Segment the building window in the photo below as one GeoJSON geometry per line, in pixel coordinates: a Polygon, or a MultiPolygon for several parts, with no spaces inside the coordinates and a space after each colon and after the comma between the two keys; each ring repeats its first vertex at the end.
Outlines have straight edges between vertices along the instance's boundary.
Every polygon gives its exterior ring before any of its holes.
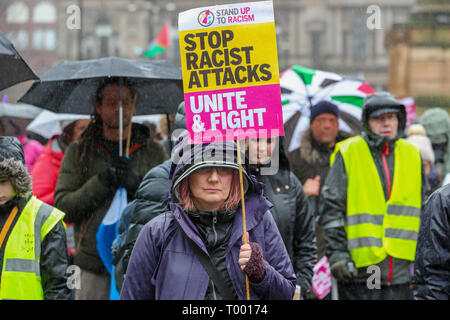
{"type": "Polygon", "coordinates": [[[36,29],[33,34],[33,48],[36,50],[40,50],[42,49],[42,45],[44,36],[44,34],[43,30],[39,29],[36,29]]]}
{"type": "Polygon", "coordinates": [[[19,30],[16,36],[16,41],[15,46],[17,50],[26,50],[28,47],[28,43],[29,39],[28,32],[24,30],[19,30]]]}
{"type": "Polygon", "coordinates": [[[369,32],[371,40],[371,55],[373,59],[376,59],[377,57],[377,44],[378,46],[377,39],[377,34],[378,30],[373,30],[369,32]]]}
{"type": "Polygon", "coordinates": [[[312,59],[314,63],[320,63],[321,59],[321,43],[320,45],[321,37],[321,33],[319,32],[311,32],[311,47],[312,59]]]}
{"type": "Polygon", "coordinates": [[[366,28],[364,16],[354,16],[352,23],[352,27],[351,31],[352,35],[352,60],[360,62],[364,62],[366,58],[366,28]]]}
{"type": "Polygon", "coordinates": [[[106,37],[100,37],[100,56],[103,57],[107,57],[109,54],[109,44],[108,40],[110,40],[106,37]]]}
{"type": "Polygon", "coordinates": [[[56,34],[54,30],[50,29],[38,29],[34,31],[33,36],[33,48],[36,50],[45,50],[50,51],[55,49],[56,45],[56,34]]]}
{"type": "Polygon", "coordinates": [[[34,23],[55,23],[56,21],[56,10],[54,6],[50,3],[46,1],[42,1],[44,2],[40,2],[34,9],[33,12],[33,16],[32,18],[34,23]]]}
{"type": "Polygon", "coordinates": [[[22,2],[17,2],[13,4],[12,4],[7,8],[6,13],[6,22],[9,23],[18,23],[22,24],[27,22],[29,19],[29,10],[27,6],[27,5],[22,2]]]}
{"type": "Polygon", "coordinates": [[[50,29],[48,29],[47,31],[46,29],[45,45],[45,49],[50,51],[55,49],[56,43],[56,34],[54,30],[50,29]]]}
{"type": "Polygon", "coordinates": [[[345,30],[344,30],[342,34],[342,59],[345,64],[348,61],[349,57],[349,42],[350,44],[349,37],[349,31],[345,30]]]}

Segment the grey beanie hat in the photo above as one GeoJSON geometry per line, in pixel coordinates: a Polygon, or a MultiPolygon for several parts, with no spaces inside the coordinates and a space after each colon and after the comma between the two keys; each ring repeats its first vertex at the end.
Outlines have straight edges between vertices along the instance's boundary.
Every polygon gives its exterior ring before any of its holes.
{"type": "Polygon", "coordinates": [[[15,137],[11,136],[0,136],[0,161],[7,159],[13,158],[14,160],[21,161],[24,165],[25,163],[24,154],[23,150],[22,145],[19,140],[15,137]]]}
{"type": "Polygon", "coordinates": [[[30,193],[32,189],[31,178],[25,163],[22,145],[17,138],[8,136],[0,136],[0,178],[8,178],[13,186],[15,191],[18,196],[25,196],[30,193]]]}

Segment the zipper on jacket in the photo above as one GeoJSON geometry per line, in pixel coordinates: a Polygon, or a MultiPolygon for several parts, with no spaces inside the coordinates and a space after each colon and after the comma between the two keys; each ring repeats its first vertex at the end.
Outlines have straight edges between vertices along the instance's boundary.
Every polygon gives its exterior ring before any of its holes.
{"type": "Polygon", "coordinates": [[[388,276],[387,285],[390,286],[392,282],[393,265],[393,257],[391,256],[389,256],[389,265],[388,276]]]}
{"type": "Polygon", "coordinates": [[[217,222],[217,212],[213,211],[212,214],[213,215],[212,218],[212,227],[214,234],[214,247],[217,243],[218,238],[215,226],[217,222]]]}
{"type": "Polygon", "coordinates": [[[391,192],[391,179],[389,169],[386,158],[386,155],[390,154],[389,153],[389,146],[388,142],[386,142],[382,151],[382,154],[381,154],[386,178],[387,182],[387,186],[388,196],[386,201],[389,200],[391,192]]]}
{"type": "MultiPolygon", "coordinates": [[[[386,157],[389,153],[389,146],[388,142],[386,142],[383,149],[382,154],[382,159],[385,173],[387,182],[387,187],[388,195],[387,200],[389,200],[391,193],[391,179],[388,165],[387,164],[386,157]]],[[[389,256],[389,263],[388,276],[387,285],[390,286],[392,282],[393,264],[393,260],[392,256],[389,256]]]]}

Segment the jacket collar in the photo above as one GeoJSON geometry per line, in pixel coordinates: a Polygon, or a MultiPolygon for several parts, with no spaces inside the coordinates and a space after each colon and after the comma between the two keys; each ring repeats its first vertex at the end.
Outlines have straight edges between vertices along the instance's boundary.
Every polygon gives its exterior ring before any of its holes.
{"type": "Polygon", "coordinates": [[[370,149],[374,149],[380,151],[383,149],[386,144],[387,143],[389,147],[389,150],[393,150],[395,147],[396,141],[401,137],[398,135],[394,139],[391,138],[380,136],[374,133],[370,130],[363,130],[361,134],[363,138],[367,143],[369,145],[370,149]]]}
{"type": "MultiPolygon", "coordinates": [[[[319,143],[314,140],[311,129],[308,128],[303,134],[301,138],[301,146],[299,149],[300,156],[307,162],[311,164],[320,162],[321,156],[323,154],[327,155],[327,159],[330,154],[334,151],[334,146],[330,148],[319,143]]],[[[336,143],[351,137],[351,134],[341,130],[339,130],[336,139],[336,143]]]]}

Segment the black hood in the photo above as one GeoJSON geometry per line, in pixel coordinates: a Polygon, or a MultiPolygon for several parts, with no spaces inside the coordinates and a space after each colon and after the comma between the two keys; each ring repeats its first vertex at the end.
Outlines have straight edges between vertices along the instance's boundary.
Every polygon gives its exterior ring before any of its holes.
{"type": "Polygon", "coordinates": [[[174,119],[174,130],[179,129],[186,129],[185,110],[185,102],[183,101],[179,104],[176,115],[174,119]]]}
{"type": "Polygon", "coordinates": [[[404,136],[406,125],[406,110],[404,105],[397,100],[394,96],[387,92],[378,92],[366,97],[363,104],[362,117],[362,134],[366,141],[373,146],[379,146],[387,142],[392,143],[404,136]],[[398,116],[399,122],[397,136],[393,139],[382,137],[373,133],[369,127],[368,122],[370,116],[373,112],[377,112],[383,109],[391,112],[398,109],[398,116]]]}

